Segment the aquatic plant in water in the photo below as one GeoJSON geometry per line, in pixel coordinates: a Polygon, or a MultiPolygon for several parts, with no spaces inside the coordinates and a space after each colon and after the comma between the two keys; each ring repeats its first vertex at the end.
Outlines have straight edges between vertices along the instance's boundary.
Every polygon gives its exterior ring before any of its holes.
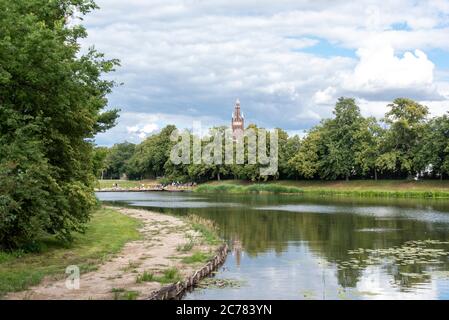
{"type": "MultiPolygon", "coordinates": [[[[407,267],[416,265],[424,267],[443,263],[442,258],[447,258],[449,255],[447,248],[449,241],[430,240],[419,240],[407,241],[401,246],[397,246],[388,248],[370,249],[360,248],[353,250],[348,250],[348,253],[352,258],[347,261],[340,261],[339,270],[350,269],[362,269],[366,266],[371,265],[391,265],[407,267]]],[[[431,271],[425,271],[420,273],[412,272],[400,272],[401,276],[411,278],[421,278],[429,275],[431,271]]]]}
{"type": "Polygon", "coordinates": [[[226,288],[237,288],[241,287],[244,283],[244,281],[235,279],[214,278],[204,278],[198,285],[199,288],[219,288],[217,289],[226,288]]]}

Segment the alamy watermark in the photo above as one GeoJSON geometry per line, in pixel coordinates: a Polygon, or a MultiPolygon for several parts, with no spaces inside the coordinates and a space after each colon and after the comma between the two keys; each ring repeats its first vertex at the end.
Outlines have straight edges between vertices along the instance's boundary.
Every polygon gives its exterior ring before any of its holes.
{"type": "Polygon", "coordinates": [[[78,266],[76,265],[70,265],[66,268],[65,273],[69,275],[66,279],[65,284],[66,288],[70,290],[79,290],[80,286],[80,270],[78,266]]]}
{"type": "Polygon", "coordinates": [[[276,175],[278,171],[278,130],[276,129],[270,131],[260,128],[249,128],[236,132],[228,128],[215,128],[211,130],[210,134],[202,138],[201,122],[194,122],[192,130],[173,130],[170,138],[172,142],[176,142],[170,153],[170,159],[173,164],[177,165],[184,164],[229,165],[260,164],[260,176],[267,176],[276,175]]]}

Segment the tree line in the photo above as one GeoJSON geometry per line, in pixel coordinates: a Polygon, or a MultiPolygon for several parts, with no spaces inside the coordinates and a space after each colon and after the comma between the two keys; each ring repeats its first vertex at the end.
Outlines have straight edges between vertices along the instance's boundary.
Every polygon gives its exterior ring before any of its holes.
{"type": "MultiPolygon", "coordinates": [[[[176,126],[168,125],[159,133],[151,135],[138,145],[127,142],[117,144],[110,148],[100,147],[96,148],[97,166],[96,173],[98,178],[115,179],[125,176],[131,179],[160,178],[170,181],[193,181],[200,182],[215,179],[240,179],[254,181],[273,179],[321,179],[326,180],[347,179],[398,179],[422,177],[436,179],[442,179],[449,174],[449,114],[431,118],[427,107],[408,98],[398,98],[388,105],[388,110],[382,119],[362,116],[360,109],[354,98],[341,98],[337,101],[331,118],[322,120],[319,124],[312,128],[301,139],[298,135],[290,136],[283,130],[278,128],[278,173],[274,176],[260,176],[258,164],[247,164],[242,165],[187,164],[175,165],[169,160],[170,151],[175,143],[169,139],[176,126]]],[[[202,144],[209,144],[212,134],[209,138],[203,138],[202,144]]],[[[218,127],[210,131],[224,131],[227,127],[218,127]]],[[[256,125],[252,124],[248,128],[258,129],[256,125]]]]}
{"type": "Polygon", "coordinates": [[[114,70],[118,60],[108,60],[92,48],[81,54],[79,40],[87,35],[83,27],[74,23],[76,16],[82,16],[97,8],[92,0],[17,0],[12,1],[0,1],[0,248],[9,250],[19,247],[31,250],[39,250],[38,240],[53,234],[68,243],[72,238],[72,231],[83,231],[92,211],[97,205],[94,189],[96,178],[94,174],[94,138],[97,133],[105,131],[114,125],[118,115],[117,110],[102,111],[107,104],[106,95],[113,89],[114,83],[104,79],[103,75],[114,70]]]}

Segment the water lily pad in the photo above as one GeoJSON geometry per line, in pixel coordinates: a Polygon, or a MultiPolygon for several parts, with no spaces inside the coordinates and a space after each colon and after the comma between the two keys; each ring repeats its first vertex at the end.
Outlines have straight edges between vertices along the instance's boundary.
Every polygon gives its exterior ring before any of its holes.
{"type": "Polygon", "coordinates": [[[240,280],[232,279],[212,278],[204,278],[198,285],[198,287],[203,288],[238,288],[242,286],[245,282],[240,280]]]}

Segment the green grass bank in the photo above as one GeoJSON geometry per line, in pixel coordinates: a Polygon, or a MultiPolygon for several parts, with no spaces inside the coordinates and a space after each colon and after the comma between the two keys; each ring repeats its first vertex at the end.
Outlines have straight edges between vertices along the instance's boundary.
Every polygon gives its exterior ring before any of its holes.
{"type": "Polygon", "coordinates": [[[420,181],[398,180],[384,180],[372,181],[364,180],[342,181],[297,181],[285,180],[262,183],[253,183],[245,181],[235,180],[229,180],[220,182],[215,181],[199,185],[194,192],[205,193],[264,193],[287,194],[306,194],[326,196],[345,196],[368,197],[410,198],[449,198],[449,181],[426,180],[420,181]]]}
{"type": "Polygon", "coordinates": [[[128,241],[140,239],[141,235],[138,230],[140,221],[121,214],[114,210],[101,208],[94,213],[85,233],[76,235],[73,243],[68,246],[53,238],[47,238],[40,241],[41,250],[37,253],[26,253],[19,251],[8,253],[0,251],[0,297],[9,292],[20,291],[37,284],[46,276],[53,276],[62,278],[66,277],[65,268],[69,265],[79,265],[81,273],[95,270],[97,266],[107,259],[113,254],[119,252],[128,241]]]}

